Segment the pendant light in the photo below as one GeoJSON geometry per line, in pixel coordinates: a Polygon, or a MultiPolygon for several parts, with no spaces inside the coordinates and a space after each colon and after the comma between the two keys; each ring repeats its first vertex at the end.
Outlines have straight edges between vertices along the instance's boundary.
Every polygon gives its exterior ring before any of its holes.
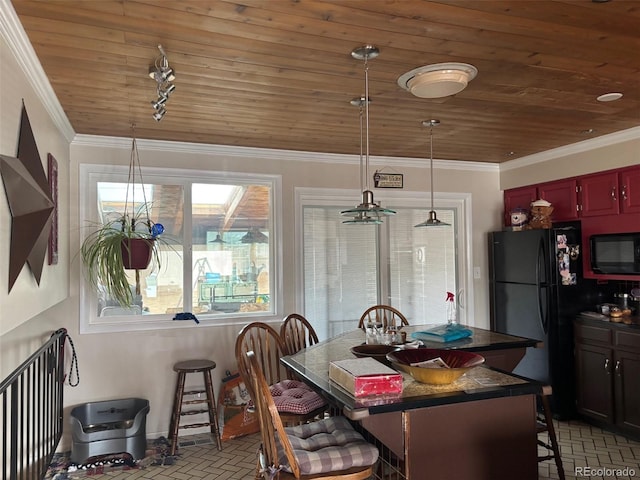
{"type": "Polygon", "coordinates": [[[430,128],[430,178],[431,186],[430,190],[431,202],[431,208],[429,212],[429,219],[419,224],[415,225],[415,227],[450,226],[450,224],[438,220],[434,207],[434,203],[433,158],[433,127],[438,126],[441,122],[435,118],[427,121],[423,121],[422,125],[430,128]]]}
{"type": "Polygon", "coordinates": [[[247,232],[241,239],[241,243],[251,244],[262,243],[269,243],[268,237],[264,234],[256,227],[251,227],[247,232]]]}
{"type": "Polygon", "coordinates": [[[378,224],[382,223],[381,216],[388,215],[393,215],[397,212],[382,207],[374,201],[373,194],[369,186],[369,105],[371,101],[369,95],[368,66],[368,60],[375,58],[379,55],[379,49],[371,45],[365,45],[354,49],[351,53],[353,58],[364,61],[365,81],[365,96],[352,100],[351,104],[360,107],[360,179],[362,194],[362,202],[354,208],[342,211],[341,215],[354,217],[343,222],[347,224],[378,224]],[[365,144],[364,155],[363,154],[363,136],[365,144]]]}
{"type": "Polygon", "coordinates": [[[211,241],[208,242],[211,243],[224,244],[227,243],[227,242],[223,240],[220,234],[221,233],[217,233],[215,239],[211,241]]]}

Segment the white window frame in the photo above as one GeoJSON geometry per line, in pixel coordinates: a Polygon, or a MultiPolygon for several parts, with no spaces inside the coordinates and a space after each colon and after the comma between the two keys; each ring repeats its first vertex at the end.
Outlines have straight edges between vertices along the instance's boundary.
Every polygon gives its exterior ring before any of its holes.
{"type": "MultiPolygon", "coordinates": [[[[252,321],[272,321],[283,317],[282,239],[282,179],[280,175],[250,174],[235,172],[208,171],[164,168],[142,167],[142,177],[145,184],[160,184],[183,185],[194,183],[211,183],[226,184],[245,183],[268,185],[272,190],[271,221],[270,240],[269,244],[271,264],[270,271],[271,290],[270,299],[273,309],[269,312],[247,312],[242,315],[235,313],[229,317],[198,314],[199,325],[192,321],[175,321],[172,314],[165,314],[101,317],[97,316],[97,295],[85,279],[81,270],[83,267],[79,261],[80,334],[105,333],[217,326],[242,325],[252,321]]],[[[97,182],[118,182],[127,183],[129,166],[88,164],[79,164],[79,246],[90,229],[86,226],[98,221],[97,200],[97,182]]],[[[189,190],[185,189],[184,208],[184,241],[183,265],[192,265],[192,235],[191,212],[192,207],[189,190]]],[[[187,280],[183,273],[183,285],[191,284],[187,280]]]]}
{"type": "MultiPolygon", "coordinates": [[[[445,192],[434,192],[434,207],[454,209],[458,220],[456,241],[458,254],[457,263],[459,315],[459,323],[475,326],[473,311],[474,302],[472,258],[472,197],[470,193],[445,192]]],[[[304,281],[304,269],[303,218],[305,206],[342,206],[356,204],[362,193],[356,190],[303,187],[295,187],[295,244],[296,274],[296,311],[305,312],[304,297],[305,288],[304,281]]],[[[430,206],[430,196],[422,192],[387,192],[379,189],[375,191],[376,201],[389,208],[409,208],[424,209],[426,220],[430,206]]],[[[364,228],[357,224],[350,228],[364,228]]]]}

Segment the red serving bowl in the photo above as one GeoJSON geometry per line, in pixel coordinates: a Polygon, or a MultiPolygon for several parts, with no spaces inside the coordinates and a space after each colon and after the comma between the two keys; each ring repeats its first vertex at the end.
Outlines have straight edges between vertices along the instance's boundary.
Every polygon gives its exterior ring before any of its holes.
{"type": "Polygon", "coordinates": [[[410,374],[415,380],[421,383],[439,385],[443,385],[451,383],[459,378],[472,368],[485,363],[485,358],[478,354],[458,350],[436,349],[419,348],[413,349],[400,350],[388,353],[386,357],[393,367],[410,374]],[[439,357],[451,368],[429,368],[411,365],[436,358],[439,357]]]}
{"type": "Polygon", "coordinates": [[[400,350],[397,346],[380,344],[361,344],[350,349],[352,354],[359,358],[370,357],[375,359],[388,366],[390,366],[390,362],[386,357],[389,353],[400,350]]]}

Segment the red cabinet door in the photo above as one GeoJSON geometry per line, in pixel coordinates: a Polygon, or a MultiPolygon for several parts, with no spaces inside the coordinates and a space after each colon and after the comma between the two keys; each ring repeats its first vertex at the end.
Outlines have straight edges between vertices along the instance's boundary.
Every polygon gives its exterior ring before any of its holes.
{"type": "Polygon", "coordinates": [[[621,209],[622,213],[640,213],[640,166],[622,170],[619,175],[620,179],[620,193],[621,209]]]}
{"type": "Polygon", "coordinates": [[[552,215],[552,221],[563,221],[574,220],[579,217],[578,206],[577,179],[567,179],[545,183],[538,185],[538,191],[539,197],[551,203],[554,209],[552,215]]]}
{"type": "Polygon", "coordinates": [[[618,172],[606,172],[606,173],[590,175],[582,177],[580,181],[582,197],[582,206],[581,215],[584,217],[603,215],[615,215],[619,213],[619,199],[618,176],[618,172]]]}
{"type": "Polygon", "coordinates": [[[504,212],[505,226],[511,226],[511,221],[510,214],[513,209],[518,208],[522,208],[528,210],[530,209],[530,204],[537,199],[537,190],[536,186],[528,186],[505,190],[504,194],[504,212]]]}

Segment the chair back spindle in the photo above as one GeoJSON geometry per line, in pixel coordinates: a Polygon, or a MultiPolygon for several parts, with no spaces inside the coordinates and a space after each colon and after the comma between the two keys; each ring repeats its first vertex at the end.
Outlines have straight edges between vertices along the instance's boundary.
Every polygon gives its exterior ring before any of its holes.
{"type": "Polygon", "coordinates": [[[255,402],[256,395],[253,389],[249,366],[246,354],[252,350],[256,359],[259,363],[268,384],[273,385],[283,380],[292,378],[288,371],[281,364],[279,360],[285,353],[285,348],[280,338],[279,332],[269,325],[262,322],[253,322],[243,327],[236,340],[235,354],[239,372],[252,398],[255,402]]]}
{"type": "Polygon", "coordinates": [[[292,355],[307,347],[318,343],[318,337],[313,327],[305,317],[296,313],[292,313],[286,317],[281,326],[280,331],[280,336],[285,346],[285,350],[288,355],[292,355]]]}
{"type": "Polygon", "coordinates": [[[366,330],[367,323],[371,322],[378,326],[382,326],[383,329],[393,328],[397,329],[410,324],[404,315],[400,311],[393,307],[386,305],[374,305],[376,306],[369,307],[362,315],[359,322],[359,328],[366,330]]]}

